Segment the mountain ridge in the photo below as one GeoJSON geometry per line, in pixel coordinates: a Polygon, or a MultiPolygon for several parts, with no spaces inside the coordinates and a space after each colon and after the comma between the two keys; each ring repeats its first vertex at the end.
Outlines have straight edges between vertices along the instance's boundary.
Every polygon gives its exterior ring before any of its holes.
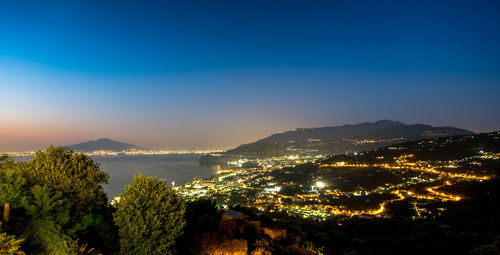
{"type": "Polygon", "coordinates": [[[70,149],[75,151],[88,152],[103,150],[108,151],[112,151],[119,152],[129,150],[142,150],[142,148],[134,145],[112,140],[108,138],[103,138],[99,139],[66,146],[70,149]]]}
{"type": "MultiPolygon", "coordinates": [[[[374,149],[397,143],[428,138],[457,135],[471,135],[475,133],[468,130],[452,127],[434,127],[430,125],[422,124],[414,124],[408,125],[399,121],[387,120],[381,120],[373,122],[365,122],[357,124],[350,124],[338,126],[313,128],[298,128],[280,133],[276,133],[251,143],[243,144],[233,149],[228,150],[221,154],[227,156],[262,157],[282,156],[296,154],[317,154],[328,155],[343,154],[347,152],[356,152],[374,149]]],[[[213,161],[221,161],[207,154],[200,159],[200,164],[209,164],[213,161]]]]}
{"type": "MultiPolygon", "coordinates": [[[[308,139],[324,139],[329,140],[337,138],[360,139],[365,139],[372,134],[376,135],[376,131],[380,132],[386,129],[386,135],[377,134],[377,138],[384,139],[389,139],[398,138],[393,134],[397,133],[400,134],[403,129],[411,128],[416,132],[423,132],[427,130],[455,130],[465,134],[474,134],[473,132],[463,129],[451,127],[434,127],[430,125],[422,124],[416,124],[408,125],[398,121],[388,120],[380,120],[375,122],[365,122],[357,124],[349,124],[338,126],[311,128],[299,128],[292,130],[274,134],[251,143],[241,145],[235,148],[240,148],[263,142],[277,142],[281,144],[285,144],[293,139],[298,139],[293,136],[303,136],[298,140],[292,140],[296,142],[304,142],[308,139]]],[[[411,134],[412,139],[418,138],[418,134],[411,134]]]]}

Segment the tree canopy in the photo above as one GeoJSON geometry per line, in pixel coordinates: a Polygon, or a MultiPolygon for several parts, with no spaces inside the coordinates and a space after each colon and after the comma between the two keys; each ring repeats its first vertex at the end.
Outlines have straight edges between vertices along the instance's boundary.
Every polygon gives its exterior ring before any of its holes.
{"type": "Polygon", "coordinates": [[[65,197],[74,202],[74,212],[79,219],[87,214],[100,209],[107,204],[107,198],[101,185],[103,183],[107,183],[109,178],[108,174],[101,171],[99,165],[89,157],[81,153],[75,153],[67,148],[50,146],[46,151],[39,151],[34,155],[29,162],[20,164],[27,177],[31,185],[35,184],[49,187],[56,191],[60,191],[65,197]]]}
{"type": "Polygon", "coordinates": [[[121,254],[173,254],[173,247],[175,243],[175,239],[182,234],[182,230],[185,224],[184,218],[185,204],[175,193],[172,189],[168,188],[165,181],[151,177],[147,177],[142,174],[134,178],[132,185],[126,185],[126,191],[121,195],[114,218],[115,223],[119,229],[121,249],[121,254]]]}
{"type": "Polygon", "coordinates": [[[77,254],[74,249],[65,244],[74,244],[77,239],[84,245],[105,249],[118,241],[105,243],[115,235],[112,230],[111,208],[108,204],[107,199],[101,184],[106,183],[109,177],[106,173],[100,171],[99,164],[83,154],[74,152],[66,148],[50,146],[46,151],[39,151],[27,162],[16,163],[10,158],[4,156],[0,157],[0,204],[11,210],[12,219],[5,223],[4,227],[7,232],[21,237],[26,240],[23,245],[30,254],[77,254]]]}
{"type": "Polygon", "coordinates": [[[17,255],[22,255],[26,254],[19,248],[21,248],[21,244],[24,240],[20,239],[16,239],[14,236],[10,236],[5,233],[0,233],[0,254],[17,255]]]}

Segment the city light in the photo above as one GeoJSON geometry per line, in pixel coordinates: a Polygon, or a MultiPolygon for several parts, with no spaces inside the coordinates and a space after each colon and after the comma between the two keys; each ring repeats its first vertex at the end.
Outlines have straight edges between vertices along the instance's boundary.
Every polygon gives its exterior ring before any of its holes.
{"type": "Polygon", "coordinates": [[[315,185],[317,188],[324,188],[325,187],[325,183],[324,183],[321,181],[317,181],[315,185]]]}

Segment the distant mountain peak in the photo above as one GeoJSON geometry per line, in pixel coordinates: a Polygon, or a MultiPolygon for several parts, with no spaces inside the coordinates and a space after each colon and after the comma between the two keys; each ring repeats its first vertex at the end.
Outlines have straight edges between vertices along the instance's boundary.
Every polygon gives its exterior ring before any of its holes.
{"type": "Polygon", "coordinates": [[[111,139],[109,138],[101,138],[94,141],[98,142],[109,141],[115,142],[111,139]]]}
{"type": "Polygon", "coordinates": [[[102,150],[119,152],[129,150],[140,150],[142,149],[134,145],[115,141],[109,138],[102,138],[95,140],[67,146],[72,150],[76,151],[89,152],[102,150]]]}
{"type": "Polygon", "coordinates": [[[381,119],[383,120],[379,120],[372,123],[375,124],[390,124],[399,126],[403,126],[407,125],[399,121],[385,119],[381,119]]]}

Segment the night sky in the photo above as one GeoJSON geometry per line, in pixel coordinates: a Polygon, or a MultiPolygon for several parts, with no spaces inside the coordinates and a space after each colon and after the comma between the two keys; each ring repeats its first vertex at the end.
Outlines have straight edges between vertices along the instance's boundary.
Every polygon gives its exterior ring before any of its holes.
{"type": "Polygon", "coordinates": [[[5,0],[0,2],[0,151],[39,149],[51,144],[64,145],[105,137],[157,149],[228,148],[276,133],[299,127],[329,126],[387,119],[398,120],[408,124],[423,123],[438,126],[456,126],[478,132],[500,130],[500,1],[295,1],[291,0],[243,1],[72,1],[41,1],[5,0]]]}

